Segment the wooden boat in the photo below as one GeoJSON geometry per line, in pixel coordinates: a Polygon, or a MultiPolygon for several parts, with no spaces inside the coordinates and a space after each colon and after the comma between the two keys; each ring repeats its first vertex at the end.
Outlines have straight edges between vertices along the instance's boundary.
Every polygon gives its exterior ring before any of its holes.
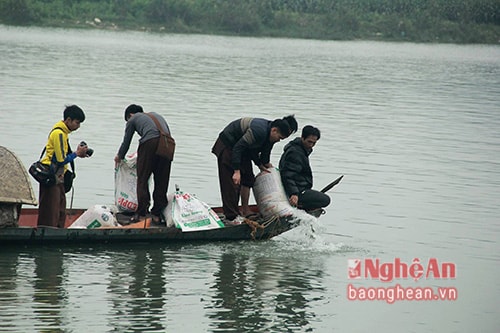
{"type": "MultiPolygon", "coordinates": [[[[80,229],[45,227],[37,227],[37,209],[23,208],[19,220],[19,227],[9,227],[0,229],[0,245],[17,244],[21,245],[38,244],[48,245],[52,244],[105,243],[132,242],[164,242],[207,241],[265,240],[277,236],[297,226],[299,221],[292,217],[273,217],[265,220],[261,218],[247,219],[241,225],[230,225],[217,229],[184,232],[180,229],[164,225],[153,225],[150,218],[133,224],[121,227],[111,227],[88,229],[80,229]]],[[[70,225],[85,211],[82,209],[74,209],[67,212],[66,226],[70,225]]],[[[310,213],[318,217],[324,210],[317,210],[310,213]]],[[[118,221],[128,218],[126,215],[117,214],[118,221]]],[[[221,207],[213,209],[220,214],[221,207]]],[[[256,206],[251,207],[256,210],[256,206]]]]}
{"type": "MultiPolygon", "coordinates": [[[[269,239],[285,232],[297,226],[300,222],[295,216],[275,216],[265,219],[258,215],[258,207],[254,205],[250,208],[257,214],[255,218],[246,218],[241,225],[228,225],[222,228],[185,232],[178,228],[152,224],[150,218],[125,226],[84,229],[67,228],[84,213],[85,209],[71,209],[67,211],[65,228],[60,228],[37,226],[38,208],[22,208],[22,204],[37,205],[36,198],[25,168],[15,154],[0,145],[0,246],[11,244],[25,245],[34,244],[58,244],[140,242],[165,242],[260,240],[269,239]]],[[[129,217],[122,214],[116,214],[118,223],[123,224],[129,217]]],[[[324,211],[320,209],[308,213],[318,218],[324,211]]],[[[222,207],[213,208],[218,215],[222,214],[222,207]]]]}

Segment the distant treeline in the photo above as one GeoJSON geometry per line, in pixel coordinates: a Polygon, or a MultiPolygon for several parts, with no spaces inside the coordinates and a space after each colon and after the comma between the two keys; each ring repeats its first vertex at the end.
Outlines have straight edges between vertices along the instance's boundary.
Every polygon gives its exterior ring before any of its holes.
{"type": "Polygon", "coordinates": [[[183,33],[195,33],[306,38],[336,40],[350,40],[357,39],[426,42],[481,43],[500,44],[500,0],[0,0],[0,23],[11,25],[29,25],[75,27],[87,26],[120,29],[139,29],[183,33]]]}

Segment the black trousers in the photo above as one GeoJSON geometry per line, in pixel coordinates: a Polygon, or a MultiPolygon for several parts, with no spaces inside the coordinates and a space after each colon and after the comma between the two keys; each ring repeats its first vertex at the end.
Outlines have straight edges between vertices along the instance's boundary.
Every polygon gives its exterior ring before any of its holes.
{"type": "Polygon", "coordinates": [[[308,210],[325,207],[329,205],[331,200],[329,196],[317,190],[309,189],[310,190],[305,190],[298,194],[298,205],[300,209],[308,210]]]}

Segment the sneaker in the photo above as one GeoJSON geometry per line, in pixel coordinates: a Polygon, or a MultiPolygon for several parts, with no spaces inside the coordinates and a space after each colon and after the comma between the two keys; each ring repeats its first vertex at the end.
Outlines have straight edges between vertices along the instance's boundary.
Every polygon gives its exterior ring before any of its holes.
{"type": "Polygon", "coordinates": [[[224,224],[231,225],[239,225],[244,223],[245,219],[245,218],[239,215],[236,218],[230,221],[228,221],[224,224]]]}

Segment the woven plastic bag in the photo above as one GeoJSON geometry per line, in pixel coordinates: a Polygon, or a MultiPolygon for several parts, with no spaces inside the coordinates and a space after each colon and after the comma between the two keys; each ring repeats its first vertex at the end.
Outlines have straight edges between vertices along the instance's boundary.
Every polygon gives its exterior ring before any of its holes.
{"type": "Polygon", "coordinates": [[[127,155],[123,161],[118,166],[115,170],[115,204],[119,212],[135,212],[138,205],[137,192],[136,188],[137,184],[137,154],[135,151],[134,153],[127,155]]]}
{"type": "Polygon", "coordinates": [[[178,229],[179,227],[184,232],[214,229],[224,227],[223,223],[215,212],[205,203],[192,194],[176,191],[172,201],[172,219],[178,229]]]}

